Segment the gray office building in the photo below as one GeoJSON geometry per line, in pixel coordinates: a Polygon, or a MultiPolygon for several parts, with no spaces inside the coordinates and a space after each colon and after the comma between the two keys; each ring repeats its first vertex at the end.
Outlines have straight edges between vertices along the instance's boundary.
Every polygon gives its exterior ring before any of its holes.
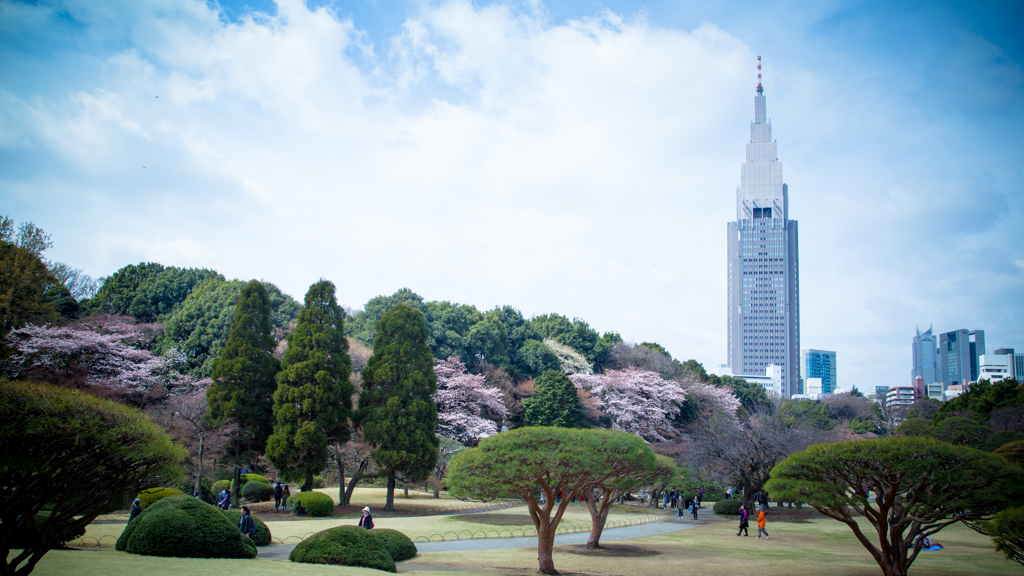
{"type": "Polygon", "coordinates": [[[983,330],[971,331],[964,329],[939,334],[939,362],[940,378],[944,391],[951,385],[961,385],[977,381],[980,372],[979,367],[979,356],[985,355],[985,339],[983,330]]]}
{"type": "Polygon", "coordinates": [[[925,385],[939,382],[940,373],[938,369],[938,351],[937,340],[933,333],[933,329],[931,327],[923,333],[917,328],[916,335],[913,339],[913,366],[910,380],[912,384],[918,376],[923,377],[925,385]]]}
{"type": "Polygon", "coordinates": [[[777,144],[772,138],[772,128],[766,114],[766,101],[760,81],[756,90],[750,140],[746,147],[746,162],[741,165],[741,180],[737,190],[737,221],[728,223],[728,365],[733,375],[763,375],[770,364],[781,368],[781,396],[786,397],[801,392],[799,359],[800,343],[797,221],[789,219],[787,186],[783,180],[783,167],[777,156],[777,144]]]}

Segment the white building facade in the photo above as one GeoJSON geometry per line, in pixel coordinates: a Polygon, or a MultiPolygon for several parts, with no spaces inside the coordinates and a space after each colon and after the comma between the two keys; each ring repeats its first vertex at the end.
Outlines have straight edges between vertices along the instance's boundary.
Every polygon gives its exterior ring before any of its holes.
{"type": "Polygon", "coordinates": [[[783,167],[777,156],[777,144],[772,138],[772,128],[766,113],[766,101],[760,81],[757,86],[750,141],[746,146],[746,162],[741,165],[741,177],[737,192],[737,221],[728,223],[728,365],[732,374],[738,376],[767,375],[768,366],[776,365],[781,380],[779,395],[786,398],[801,393],[799,357],[800,345],[798,255],[798,222],[789,219],[788,188],[783,179],[783,167]]]}

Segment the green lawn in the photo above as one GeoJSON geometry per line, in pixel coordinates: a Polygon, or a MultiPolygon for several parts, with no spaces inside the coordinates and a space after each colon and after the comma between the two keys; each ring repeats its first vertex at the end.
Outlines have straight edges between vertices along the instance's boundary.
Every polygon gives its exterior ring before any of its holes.
{"type": "MultiPolygon", "coordinates": [[[[668,574],[691,574],[733,576],[739,574],[813,576],[877,576],[881,571],[845,525],[829,519],[814,519],[799,523],[769,522],[771,540],[735,537],[735,522],[712,522],[694,529],[629,541],[605,542],[610,549],[591,554],[572,546],[556,547],[555,565],[562,573],[652,576],[668,574]]],[[[97,576],[120,573],[271,576],[281,574],[366,575],[380,572],[354,568],[300,565],[282,561],[258,560],[208,560],[149,558],[107,551],[53,551],[45,556],[33,573],[42,576],[58,575],[97,576]]],[[[923,552],[911,569],[912,576],[998,574],[1024,574],[1024,568],[994,551],[990,539],[957,524],[940,532],[934,539],[947,547],[941,552],[923,552]]],[[[399,565],[402,572],[457,576],[528,574],[536,572],[536,549],[525,549],[423,554],[399,565]]],[[[410,531],[420,517],[385,521],[410,531]]],[[[448,525],[455,521],[439,517],[436,521],[448,525]]]]}

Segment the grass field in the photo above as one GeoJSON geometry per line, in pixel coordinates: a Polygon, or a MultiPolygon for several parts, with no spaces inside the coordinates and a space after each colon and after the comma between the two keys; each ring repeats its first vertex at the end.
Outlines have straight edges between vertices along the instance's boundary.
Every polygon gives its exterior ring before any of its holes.
{"type": "MultiPolygon", "coordinates": [[[[689,530],[634,540],[606,542],[606,550],[587,552],[579,546],[556,546],[555,567],[565,574],[661,576],[671,574],[792,576],[878,576],[879,569],[845,524],[821,517],[794,522],[768,522],[772,539],[737,538],[733,521],[714,521],[689,530]]],[[[32,574],[44,576],[60,575],[95,576],[121,573],[273,576],[287,574],[302,575],[367,575],[381,572],[355,568],[301,565],[283,561],[261,560],[209,560],[149,558],[103,550],[99,551],[53,551],[46,555],[32,574]]],[[[994,551],[990,539],[957,524],[940,532],[934,539],[947,547],[941,552],[923,552],[911,569],[912,576],[999,574],[1024,575],[1024,568],[994,551]]],[[[432,576],[505,576],[536,573],[536,548],[420,554],[399,566],[400,572],[428,574],[432,576]]],[[[377,525],[414,533],[420,521],[419,529],[462,524],[475,525],[453,517],[384,519],[377,525]]],[[[336,520],[281,522],[299,528],[308,527],[319,529],[328,522],[349,523],[336,520]]],[[[572,510],[573,515],[586,511],[572,510]]]]}

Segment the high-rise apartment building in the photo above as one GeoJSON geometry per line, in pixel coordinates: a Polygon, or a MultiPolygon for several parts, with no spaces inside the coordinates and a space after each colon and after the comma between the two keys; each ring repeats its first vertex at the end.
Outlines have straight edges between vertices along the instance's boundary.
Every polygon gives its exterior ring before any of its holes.
{"type": "Polygon", "coordinates": [[[913,366],[911,376],[911,383],[919,376],[923,378],[926,385],[939,382],[940,374],[938,367],[938,350],[936,338],[933,334],[933,330],[931,326],[923,334],[918,328],[916,335],[913,339],[913,366]]]}
{"type": "Polygon", "coordinates": [[[969,331],[964,329],[939,334],[939,360],[940,380],[945,390],[951,385],[962,385],[977,381],[979,374],[979,356],[985,355],[985,347],[984,330],[969,331]]]}
{"type": "Polygon", "coordinates": [[[836,352],[816,349],[803,349],[800,354],[801,384],[812,378],[820,379],[821,394],[831,394],[837,391],[837,375],[836,352]]]}
{"type": "Polygon", "coordinates": [[[773,140],[771,124],[766,114],[766,102],[760,79],[760,56],[758,81],[754,103],[754,118],[750,130],[750,142],[746,144],[746,162],[741,165],[741,180],[737,190],[737,221],[728,223],[728,364],[733,375],[763,375],[770,364],[779,366],[781,371],[781,396],[786,397],[799,392],[799,353],[800,347],[798,257],[798,222],[789,219],[788,188],[783,179],[783,167],[777,156],[777,143],[773,140]]]}

